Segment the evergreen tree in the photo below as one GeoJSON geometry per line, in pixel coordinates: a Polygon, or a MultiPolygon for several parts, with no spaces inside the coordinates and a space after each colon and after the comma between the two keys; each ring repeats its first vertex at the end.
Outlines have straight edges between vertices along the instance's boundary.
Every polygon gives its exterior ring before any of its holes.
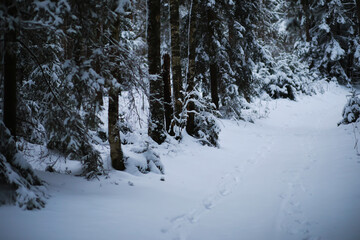
{"type": "Polygon", "coordinates": [[[27,209],[40,208],[45,206],[45,195],[42,187],[43,183],[35,174],[30,166],[22,157],[18,152],[16,144],[17,122],[17,111],[16,107],[17,99],[17,61],[18,49],[17,36],[19,33],[19,22],[21,18],[16,1],[8,0],[0,4],[0,9],[3,15],[0,17],[5,20],[4,33],[4,50],[3,66],[4,86],[4,122],[0,118],[0,184],[9,195],[9,199],[0,199],[0,204],[9,203],[15,204],[27,209]]]}
{"type": "Polygon", "coordinates": [[[166,131],[173,135],[174,133],[172,128],[171,130],[171,123],[173,116],[173,106],[171,97],[172,97],[171,91],[170,70],[170,66],[171,66],[170,62],[170,58],[169,54],[165,54],[163,57],[163,65],[162,74],[164,89],[164,107],[165,121],[166,131]]]}
{"type": "Polygon", "coordinates": [[[19,21],[19,17],[18,12],[17,5],[16,1],[12,1],[8,0],[10,1],[6,1],[3,7],[7,14],[6,16],[8,21],[7,22],[6,30],[4,34],[4,66],[4,122],[5,126],[9,129],[12,136],[16,137],[16,131],[17,121],[16,117],[17,93],[16,89],[17,77],[16,72],[17,74],[17,44],[18,46],[17,40],[19,21]]]}
{"type": "Polygon", "coordinates": [[[357,11],[358,23],[357,21],[358,25],[358,33],[360,36],[360,0],[356,0],[356,7],[357,11]]]}
{"type": "MultiPolygon", "coordinates": [[[[109,90],[108,94],[109,96],[108,119],[108,130],[110,149],[110,155],[111,159],[112,167],[117,170],[125,170],[125,167],[123,153],[121,147],[120,131],[118,126],[119,116],[119,94],[120,90],[117,82],[122,82],[121,76],[121,72],[114,67],[110,70],[114,78],[115,79],[108,79],[109,90]]],[[[118,53],[116,44],[119,43],[121,31],[121,18],[120,13],[116,11],[117,6],[115,5],[111,7],[114,12],[114,19],[112,25],[111,34],[112,42],[113,40],[112,46],[109,52],[110,56],[110,61],[116,62],[116,57],[118,53]]]]}
{"type": "Polygon", "coordinates": [[[195,105],[193,101],[194,95],[193,93],[195,86],[196,65],[195,64],[196,53],[196,49],[198,45],[198,39],[196,35],[199,31],[197,31],[198,24],[200,15],[199,14],[199,7],[198,0],[192,0],[190,7],[189,14],[189,40],[188,44],[189,46],[188,61],[188,65],[187,88],[187,97],[188,101],[184,101],[185,103],[187,114],[186,130],[189,135],[194,135],[195,131],[195,121],[194,117],[195,105]]]}
{"type": "Polygon", "coordinates": [[[336,79],[340,84],[356,83],[359,79],[358,75],[359,67],[354,60],[354,54],[358,45],[357,34],[358,28],[356,12],[356,2],[347,0],[343,1],[332,0],[324,1],[303,0],[294,2],[290,1],[284,2],[288,6],[288,16],[287,27],[291,34],[296,35],[298,41],[295,46],[300,55],[307,61],[312,69],[317,69],[329,80],[336,79]],[[297,29],[303,34],[299,35],[297,29]]]}
{"type": "Polygon", "coordinates": [[[147,31],[148,53],[149,70],[150,78],[150,96],[149,94],[150,113],[148,131],[150,137],[156,142],[160,144],[164,141],[166,137],[164,133],[164,123],[163,90],[163,84],[162,80],[160,76],[161,70],[160,41],[160,0],[148,0],[148,27],[147,31]]]}
{"type": "Polygon", "coordinates": [[[181,66],[180,45],[180,33],[179,0],[170,0],[170,14],[171,36],[171,56],[172,78],[173,82],[174,104],[174,116],[175,124],[179,125],[180,118],[180,114],[182,109],[182,70],[181,66]]]}

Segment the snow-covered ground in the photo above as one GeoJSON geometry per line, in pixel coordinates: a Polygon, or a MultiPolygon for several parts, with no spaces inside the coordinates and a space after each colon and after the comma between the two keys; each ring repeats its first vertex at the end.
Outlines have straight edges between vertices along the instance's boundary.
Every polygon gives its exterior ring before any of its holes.
{"type": "Polygon", "coordinates": [[[151,173],[146,175],[138,176],[122,172],[111,171],[108,178],[90,181],[75,176],[39,171],[40,176],[48,183],[49,197],[45,210],[25,211],[13,206],[0,206],[0,239],[34,239],[38,240],[59,239],[76,239],[169,240],[174,239],[203,240],[290,240],[294,239],[353,240],[360,240],[360,158],[354,149],[354,134],[352,125],[337,127],[337,122],[341,120],[341,112],[346,100],[347,90],[329,85],[329,91],[321,95],[300,97],[298,101],[279,100],[269,102],[270,113],[268,117],[257,121],[253,124],[244,122],[222,121],[223,127],[220,137],[220,149],[201,146],[186,136],[183,144],[163,146],[160,150],[162,162],[165,166],[165,181],[161,181],[161,175],[151,173]]]}

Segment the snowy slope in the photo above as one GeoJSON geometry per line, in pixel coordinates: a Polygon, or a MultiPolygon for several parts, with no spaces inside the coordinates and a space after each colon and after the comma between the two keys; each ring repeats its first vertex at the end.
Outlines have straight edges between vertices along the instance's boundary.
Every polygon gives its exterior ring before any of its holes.
{"type": "Polygon", "coordinates": [[[221,149],[216,149],[198,145],[190,138],[185,138],[184,143],[173,146],[164,146],[160,149],[162,161],[165,166],[165,181],[160,181],[161,176],[153,173],[137,176],[121,172],[110,171],[109,178],[89,182],[79,177],[54,173],[39,172],[40,176],[48,182],[48,188],[51,195],[45,209],[38,211],[24,211],[12,206],[4,206],[0,208],[0,239],[108,239],[139,240],[150,239],[154,240],[187,239],[225,240],[298,239],[355,240],[360,239],[360,158],[353,149],[354,143],[353,129],[351,125],[337,127],[337,123],[341,118],[341,112],[346,100],[347,90],[331,85],[325,94],[309,97],[301,97],[296,103],[285,100],[269,102],[270,114],[268,118],[259,120],[254,124],[242,122],[222,121],[223,127],[220,137],[221,149]]]}

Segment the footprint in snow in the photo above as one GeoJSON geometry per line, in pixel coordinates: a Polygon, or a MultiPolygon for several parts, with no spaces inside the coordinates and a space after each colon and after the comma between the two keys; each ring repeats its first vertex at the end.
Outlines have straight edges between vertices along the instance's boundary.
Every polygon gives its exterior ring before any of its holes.
{"type": "Polygon", "coordinates": [[[206,209],[210,210],[211,209],[215,206],[215,202],[217,201],[217,197],[216,196],[213,196],[209,197],[203,200],[203,205],[206,209]]]}

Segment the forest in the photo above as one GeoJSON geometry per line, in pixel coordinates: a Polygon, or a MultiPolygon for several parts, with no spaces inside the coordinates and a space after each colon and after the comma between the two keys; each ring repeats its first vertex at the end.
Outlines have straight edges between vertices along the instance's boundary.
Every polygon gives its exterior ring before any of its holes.
{"type": "MultiPolygon", "coordinates": [[[[8,230],[12,222],[6,220],[11,215],[14,223],[20,218],[27,219],[34,208],[40,215],[65,196],[59,182],[63,181],[70,190],[69,199],[76,198],[81,191],[90,191],[80,197],[92,209],[97,206],[90,194],[112,198],[110,192],[118,191],[116,197],[124,209],[117,209],[122,217],[122,239],[236,239],[240,236],[250,239],[359,239],[360,235],[355,223],[360,219],[359,190],[360,170],[358,145],[360,106],[357,90],[360,86],[360,0],[89,0],[85,1],[65,0],[1,0],[0,7],[0,214],[0,239],[25,239],[8,230]],[[231,196],[235,202],[241,200],[239,186],[247,181],[244,172],[259,172],[250,179],[266,179],[265,167],[261,165],[273,161],[275,175],[278,167],[283,165],[287,194],[280,196],[283,208],[295,210],[293,214],[285,214],[279,221],[296,223],[281,225],[285,235],[270,235],[264,230],[262,235],[252,235],[229,228],[221,232],[229,235],[201,235],[208,231],[205,223],[192,231],[196,217],[206,218],[210,209],[220,208],[223,197],[231,196]],[[291,154],[287,159],[297,159],[297,151],[304,151],[304,156],[315,155],[329,165],[329,179],[336,178],[335,168],[349,174],[338,187],[339,191],[349,190],[347,200],[332,200],[340,206],[346,205],[341,222],[348,225],[331,236],[331,227],[325,224],[314,230],[318,237],[309,234],[316,221],[328,223],[327,219],[308,221],[290,218],[307,211],[304,203],[300,212],[298,194],[307,190],[306,172],[288,173],[305,162],[301,159],[294,163],[280,161],[282,151],[291,154]],[[137,206],[144,204],[144,199],[153,195],[159,195],[153,200],[157,204],[166,199],[183,209],[191,209],[190,203],[181,203],[183,196],[193,196],[201,207],[182,215],[167,207],[166,214],[179,216],[170,219],[171,226],[153,234],[151,224],[139,231],[130,223],[123,222],[129,215],[144,216],[147,209],[131,211],[130,191],[134,188],[141,198],[136,200],[137,206]],[[105,188],[120,186],[102,193],[94,190],[99,184],[105,188]],[[176,200],[172,200],[174,192],[185,192],[176,200]],[[215,195],[209,194],[211,185],[217,186],[215,195]],[[344,159],[353,159],[352,163],[339,164],[344,159]],[[328,124],[326,135],[318,132],[328,124]],[[250,157],[257,154],[253,163],[250,157]]],[[[97,239],[98,232],[83,233],[88,227],[82,226],[79,235],[71,235],[70,226],[64,227],[69,234],[58,239],[97,239]]],[[[49,239],[49,235],[38,233],[27,239],[49,239]]],[[[325,196],[329,185],[320,185],[317,192],[325,196]]],[[[108,239],[115,239],[115,229],[108,229],[108,239]]],[[[61,223],[51,230],[60,234],[61,223]]],[[[23,227],[29,232],[37,232],[24,223],[23,227]]],[[[153,220],[158,225],[166,225],[162,220],[153,220]]],[[[106,219],[100,214],[93,218],[106,219]]]]}

